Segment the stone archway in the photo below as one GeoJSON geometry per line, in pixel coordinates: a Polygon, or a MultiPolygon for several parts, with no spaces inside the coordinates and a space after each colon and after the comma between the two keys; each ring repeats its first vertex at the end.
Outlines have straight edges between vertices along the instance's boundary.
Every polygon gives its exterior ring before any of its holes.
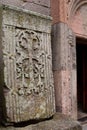
{"type": "Polygon", "coordinates": [[[86,81],[87,81],[85,76],[86,74],[86,67],[87,69],[86,60],[87,59],[86,56],[87,46],[86,48],[87,42],[87,12],[86,14],[87,10],[87,0],[83,0],[85,1],[78,1],[78,4],[77,7],[75,3],[75,7],[74,5],[73,9],[75,9],[75,10],[72,16],[69,20],[69,24],[71,27],[74,33],[77,38],[76,42],[77,48],[76,53],[77,51],[77,93],[78,93],[77,98],[78,109],[80,109],[80,113],[82,114],[79,114],[79,118],[84,117],[82,116],[86,116],[84,112],[87,111],[86,108],[86,103],[87,105],[86,100],[87,102],[86,94],[86,90],[87,86],[86,85],[86,81]],[[80,85],[79,87],[79,82],[81,82],[80,85]],[[78,64],[82,64],[82,66],[80,65],[78,64]],[[82,71],[82,75],[80,72],[82,71]],[[79,74],[81,75],[83,76],[79,76],[79,74]],[[79,78],[81,81],[78,80],[79,78]],[[78,60],[79,57],[80,60],[78,60]],[[79,70],[81,69],[82,67],[82,70],[79,70]],[[81,59],[81,63],[80,61],[81,59]],[[81,97],[81,101],[80,99],[81,97]],[[79,104],[80,102],[80,106],[79,104]],[[79,68],[80,66],[80,69],[79,68]]]}
{"type": "Polygon", "coordinates": [[[87,8],[87,3],[86,3],[82,5],[77,9],[77,10],[74,15],[70,18],[69,23],[73,31],[77,37],[87,38],[87,12],[86,14],[87,8]]]}
{"type": "Polygon", "coordinates": [[[67,5],[68,9],[67,12],[69,20],[68,19],[68,23],[69,21],[72,17],[73,16],[74,16],[77,11],[79,7],[81,7],[85,4],[87,4],[87,0],[67,0],[67,5]]]}

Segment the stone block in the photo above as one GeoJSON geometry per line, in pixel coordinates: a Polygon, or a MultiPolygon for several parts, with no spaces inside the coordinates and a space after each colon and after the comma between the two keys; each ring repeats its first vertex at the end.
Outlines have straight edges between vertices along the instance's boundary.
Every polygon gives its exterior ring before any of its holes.
{"type": "Polygon", "coordinates": [[[55,112],[55,107],[54,90],[53,77],[52,70],[52,66],[51,45],[51,40],[50,36],[51,30],[51,17],[49,17],[25,10],[19,9],[15,7],[11,7],[2,5],[0,8],[0,14],[1,18],[0,23],[0,31],[1,29],[0,36],[1,41],[0,44],[1,49],[0,54],[1,52],[0,59],[0,76],[2,80],[0,81],[1,93],[3,93],[4,104],[5,105],[1,106],[2,112],[7,114],[5,118],[5,120],[9,120],[9,122],[19,122],[36,119],[42,119],[51,117],[55,112]]]}

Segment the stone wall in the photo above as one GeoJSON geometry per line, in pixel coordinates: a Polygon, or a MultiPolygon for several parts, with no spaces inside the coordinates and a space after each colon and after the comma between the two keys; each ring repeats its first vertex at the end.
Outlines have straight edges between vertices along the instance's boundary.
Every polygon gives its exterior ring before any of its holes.
{"type": "Polygon", "coordinates": [[[11,5],[22,8],[33,11],[43,14],[48,15],[50,15],[50,0],[0,0],[1,5],[2,4],[11,5]]]}
{"type": "Polygon", "coordinates": [[[53,64],[54,78],[54,82],[56,97],[56,110],[61,112],[75,119],[77,118],[77,98],[76,77],[76,50],[75,52],[76,47],[75,34],[74,34],[72,29],[69,27],[68,22],[68,13],[69,1],[61,0],[55,0],[55,3],[54,0],[51,0],[51,6],[52,10],[51,11],[53,18],[52,35],[52,39],[53,57],[53,64]]]}
{"type": "Polygon", "coordinates": [[[60,111],[65,114],[69,115],[74,118],[76,119],[77,117],[77,75],[76,70],[77,72],[76,53],[76,37],[83,38],[87,38],[87,0],[51,0],[51,13],[53,17],[53,22],[52,37],[53,55],[53,64],[54,76],[54,80],[56,96],[56,101],[57,111],[60,111]],[[69,31],[70,29],[72,33],[70,34],[69,35],[69,31]],[[73,37],[75,39],[72,41],[73,37]],[[71,47],[67,46],[70,45],[71,47]],[[71,42],[70,43],[70,44],[67,43],[71,42]],[[68,39],[69,37],[69,41],[68,39]]]}

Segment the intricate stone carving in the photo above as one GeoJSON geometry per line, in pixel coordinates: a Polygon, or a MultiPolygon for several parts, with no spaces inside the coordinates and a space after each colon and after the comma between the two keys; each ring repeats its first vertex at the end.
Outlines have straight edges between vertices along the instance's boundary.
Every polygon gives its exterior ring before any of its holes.
{"type": "Polygon", "coordinates": [[[68,38],[68,42],[71,47],[75,46],[74,45],[74,37],[71,35],[69,35],[68,38]]]}
{"type": "Polygon", "coordinates": [[[50,29],[51,23],[50,25],[50,20],[47,20],[44,16],[42,19],[42,16],[40,17],[35,14],[33,16],[30,12],[30,15],[29,15],[25,13],[16,12],[6,8],[6,11],[4,12],[3,21],[3,50],[4,70],[4,93],[6,104],[6,112],[10,122],[18,122],[30,120],[35,119],[42,119],[47,118],[53,115],[55,111],[54,92],[53,80],[52,69],[52,64],[51,47],[50,40],[51,42],[50,35],[51,27],[50,29]],[[17,16],[20,14],[21,19],[17,16]]]}
{"type": "MultiPolygon", "coordinates": [[[[15,99],[17,103],[16,105],[17,105],[16,107],[20,109],[20,113],[22,113],[22,109],[21,111],[20,107],[25,111],[25,107],[27,110],[31,106],[24,107],[22,104],[23,104],[20,100],[21,105],[20,105],[18,99],[22,100],[26,103],[25,97],[28,99],[26,100],[30,100],[29,102],[31,102],[32,99],[30,99],[30,96],[38,96],[41,98],[40,94],[41,95],[49,93],[49,88],[52,88],[53,90],[53,80],[52,73],[50,70],[51,68],[52,70],[51,61],[51,56],[49,51],[48,53],[46,48],[46,50],[42,49],[41,41],[41,37],[34,31],[18,28],[13,28],[13,30],[12,31],[12,27],[5,26],[5,29],[4,29],[6,37],[9,37],[7,36],[7,32],[8,32],[15,36],[14,45],[14,49],[9,51],[9,48],[11,43],[7,43],[9,47],[6,50],[6,38],[3,42],[4,51],[3,49],[4,57],[4,61],[5,67],[4,71],[5,75],[5,85],[4,90],[7,96],[6,95],[7,105],[6,103],[8,110],[7,108],[7,113],[9,113],[9,108],[12,112],[11,107],[13,108],[14,107],[10,104],[8,104],[14,101],[14,99],[15,99]],[[11,102],[8,101],[9,97],[10,99],[12,96],[11,102]],[[13,68],[12,67],[12,66],[14,66],[13,70],[8,70],[13,68]],[[9,73],[9,77],[8,75],[8,71],[10,71],[9,73]],[[48,83],[48,77],[50,78],[48,83]],[[10,69],[9,67],[10,65],[11,67],[10,69]],[[13,55],[12,52],[12,51],[13,51],[13,55]],[[47,69],[47,73],[46,71],[47,69]],[[11,76],[12,74],[12,78],[11,76]],[[10,81],[9,79],[10,77],[10,81]],[[13,33],[14,32],[16,33],[13,33]],[[8,63],[8,66],[7,65],[8,63]],[[49,69],[48,68],[49,66],[49,69]],[[11,81],[13,82],[10,82],[11,81]]],[[[18,118],[18,117],[14,117],[17,119],[13,119],[14,118],[7,116],[12,119],[9,119],[17,122],[21,120],[19,119],[18,118]]],[[[18,109],[14,113],[15,116],[17,116],[18,112],[17,114],[18,109]]],[[[36,116],[37,118],[37,115],[36,116]]]]}
{"type": "Polygon", "coordinates": [[[33,45],[33,66],[34,78],[36,86],[36,90],[34,90],[36,94],[37,93],[44,91],[44,80],[45,66],[44,61],[45,55],[44,51],[41,51],[40,46],[40,41],[37,36],[34,34],[32,34],[36,36],[34,37],[33,42],[34,40],[33,45]]]}
{"type": "Polygon", "coordinates": [[[16,38],[17,38],[16,47],[16,70],[18,85],[18,94],[21,95],[37,94],[43,91],[44,91],[44,72],[45,74],[44,65],[44,60],[43,60],[45,56],[45,55],[44,51],[41,51],[40,46],[40,39],[38,37],[36,32],[27,30],[24,30],[20,31],[20,29],[17,33],[16,38]],[[31,79],[31,75],[32,75],[34,79],[33,80],[31,79]],[[32,74],[29,73],[31,72],[32,74]],[[31,49],[31,53],[30,51],[31,49]],[[32,82],[30,81],[32,80],[32,82]]]}
{"type": "Polygon", "coordinates": [[[17,76],[16,79],[17,77],[18,89],[18,94],[21,95],[27,95],[31,93],[31,90],[29,90],[30,84],[30,68],[31,70],[30,65],[30,58],[29,54],[30,54],[29,50],[31,49],[30,47],[31,41],[28,40],[30,40],[29,36],[30,38],[30,32],[29,32],[25,30],[24,31],[18,30],[17,34],[16,35],[16,40],[17,38],[16,45],[16,72],[17,76]]]}

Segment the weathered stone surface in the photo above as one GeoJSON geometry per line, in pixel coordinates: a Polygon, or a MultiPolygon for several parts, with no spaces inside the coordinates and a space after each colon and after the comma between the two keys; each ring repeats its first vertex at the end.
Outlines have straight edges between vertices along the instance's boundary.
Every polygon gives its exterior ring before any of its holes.
{"type": "Polygon", "coordinates": [[[22,127],[17,128],[13,127],[6,127],[8,128],[1,127],[0,130],[82,130],[82,128],[80,124],[78,123],[80,122],[74,121],[68,117],[58,113],[57,112],[53,119],[47,121],[41,122],[37,124],[33,125],[31,125],[24,127],[20,128],[22,127]]]}
{"type": "Polygon", "coordinates": [[[12,5],[18,7],[25,9],[26,9],[37,12],[42,14],[49,15],[50,15],[50,0],[0,0],[0,4],[12,5]]]}
{"type": "Polygon", "coordinates": [[[15,8],[6,6],[1,6],[2,14],[2,26],[1,28],[3,33],[2,40],[3,51],[2,56],[3,54],[4,70],[2,66],[2,68],[4,76],[2,83],[4,84],[3,88],[4,92],[4,96],[6,104],[6,110],[7,116],[10,122],[18,122],[35,119],[39,119],[48,118],[54,114],[55,112],[54,88],[53,82],[52,67],[51,59],[52,61],[51,50],[51,40],[50,36],[51,28],[51,18],[46,16],[45,16],[25,10],[15,8]]]}
{"type": "Polygon", "coordinates": [[[53,57],[53,61],[54,79],[55,89],[56,95],[56,99],[57,111],[59,111],[63,113],[63,114],[70,115],[71,117],[76,119],[77,117],[77,95],[76,78],[76,56],[75,45],[76,47],[75,41],[75,37],[72,31],[67,25],[67,24],[62,23],[58,23],[58,24],[53,25],[52,36],[52,41],[53,57]]]}

